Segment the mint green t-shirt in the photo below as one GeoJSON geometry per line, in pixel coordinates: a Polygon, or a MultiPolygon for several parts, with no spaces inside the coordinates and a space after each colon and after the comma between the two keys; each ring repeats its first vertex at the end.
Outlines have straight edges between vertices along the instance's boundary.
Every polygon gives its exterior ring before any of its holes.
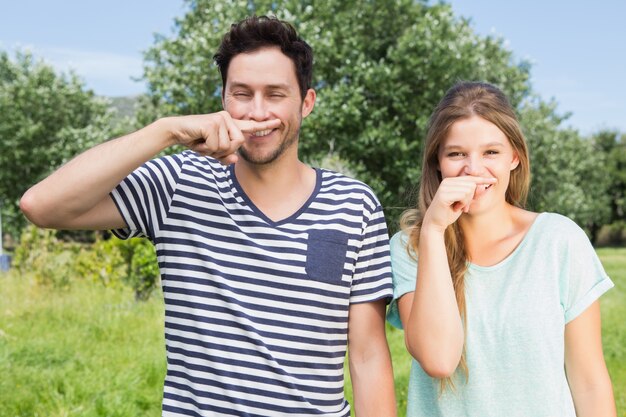
{"type": "MultiPolygon", "coordinates": [[[[466,357],[469,373],[467,383],[460,372],[455,373],[455,390],[446,389],[440,396],[439,381],[428,376],[416,361],[412,361],[408,397],[407,417],[420,416],[455,417],[466,416],[487,417],[544,416],[549,417],[576,416],[564,368],[564,326],[580,314],[613,285],[604,270],[585,233],[569,218],[553,213],[540,213],[519,245],[508,257],[494,266],[486,267],[470,264],[466,276],[466,302],[467,308],[466,357]]],[[[394,297],[387,315],[388,321],[396,327],[402,328],[398,312],[397,301],[402,295],[415,290],[417,263],[407,252],[407,235],[399,231],[390,241],[394,288],[394,297]]]]}

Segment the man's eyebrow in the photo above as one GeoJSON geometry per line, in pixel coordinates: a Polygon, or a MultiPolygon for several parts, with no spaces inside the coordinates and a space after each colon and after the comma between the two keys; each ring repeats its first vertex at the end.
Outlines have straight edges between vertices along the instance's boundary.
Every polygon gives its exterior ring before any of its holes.
{"type": "Polygon", "coordinates": [[[290,88],[290,86],[288,84],[284,83],[279,83],[277,84],[271,84],[267,86],[266,85],[266,89],[273,90],[280,89],[285,90],[289,90],[290,88]]]}
{"type": "Polygon", "coordinates": [[[234,81],[236,82],[229,82],[228,84],[230,89],[235,88],[245,88],[249,89],[250,87],[248,84],[241,82],[234,81]]]}
{"type": "MultiPolygon", "coordinates": [[[[290,85],[285,83],[276,83],[274,84],[270,84],[265,86],[266,91],[267,90],[288,90],[290,89],[290,85]]],[[[250,85],[243,82],[234,81],[228,83],[230,88],[232,89],[237,88],[244,88],[249,89],[253,88],[250,85]]]]}

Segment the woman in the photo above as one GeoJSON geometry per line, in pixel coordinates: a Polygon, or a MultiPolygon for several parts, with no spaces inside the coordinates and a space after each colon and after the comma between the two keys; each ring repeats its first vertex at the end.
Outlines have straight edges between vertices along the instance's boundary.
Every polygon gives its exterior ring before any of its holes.
{"type": "Polygon", "coordinates": [[[388,314],[389,322],[405,330],[406,346],[413,358],[409,388],[408,416],[612,416],[616,414],[611,385],[602,352],[598,297],[613,286],[584,232],[568,218],[554,213],[535,213],[523,209],[529,186],[529,161],[527,147],[514,111],[501,91],[486,83],[464,82],[451,87],[431,117],[425,147],[418,208],[403,214],[402,230],[391,239],[392,266],[394,275],[394,298],[388,314]]]}

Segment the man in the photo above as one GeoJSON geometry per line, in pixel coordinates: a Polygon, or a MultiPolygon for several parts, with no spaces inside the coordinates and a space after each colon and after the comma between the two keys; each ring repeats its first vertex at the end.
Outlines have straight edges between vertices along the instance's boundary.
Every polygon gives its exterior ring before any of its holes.
{"type": "Polygon", "coordinates": [[[351,410],[343,395],[343,364],[348,344],[356,415],[377,417],[395,415],[392,369],[384,329],[384,308],[391,291],[387,233],[381,208],[368,186],[334,172],[308,167],[298,160],[297,147],[301,122],[313,109],[316,95],[311,86],[313,52],[290,25],[274,18],[252,17],[232,26],[215,57],[223,79],[223,111],[215,114],[162,118],[138,131],[88,150],[30,189],[21,199],[21,209],[39,227],[78,229],[113,229],[118,237],[146,236],[156,245],[166,308],[165,329],[168,365],[164,386],[163,415],[328,416],[349,416],[351,410]],[[159,152],[176,143],[192,149],[177,155],[152,160],[159,152]]]}

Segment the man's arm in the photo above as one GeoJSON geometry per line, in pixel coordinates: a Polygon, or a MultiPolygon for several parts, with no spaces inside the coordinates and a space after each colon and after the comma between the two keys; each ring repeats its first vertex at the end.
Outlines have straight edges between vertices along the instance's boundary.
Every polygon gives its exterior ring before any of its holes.
{"type": "Polygon", "coordinates": [[[244,140],[243,132],[251,132],[278,127],[280,120],[261,122],[234,120],[225,111],[213,114],[163,118],[131,134],[106,142],[84,152],[60,168],[48,177],[28,190],[20,200],[20,207],[30,221],[40,227],[62,229],[112,229],[126,226],[109,194],[122,180],[137,168],[168,147],[177,144],[181,144],[202,154],[215,157],[226,163],[236,162],[237,157],[235,152],[244,140]]]}
{"type": "Polygon", "coordinates": [[[599,301],[596,301],[580,315],[566,325],[565,330],[565,365],[568,381],[574,402],[577,417],[593,416],[616,417],[616,411],[611,382],[603,356],[601,336],[601,325],[599,301]]]}
{"type": "Polygon", "coordinates": [[[348,330],[349,362],[354,398],[354,409],[357,417],[379,417],[396,416],[396,408],[392,367],[390,355],[385,332],[385,303],[383,299],[374,302],[354,304],[350,306],[348,330]]]}

